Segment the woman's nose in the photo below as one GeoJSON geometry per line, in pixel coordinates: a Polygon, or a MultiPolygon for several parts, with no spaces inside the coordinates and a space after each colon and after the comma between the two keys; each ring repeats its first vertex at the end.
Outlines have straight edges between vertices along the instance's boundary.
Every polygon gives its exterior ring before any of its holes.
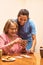
{"type": "Polygon", "coordinates": [[[13,30],[14,33],[16,30],[13,30]]]}

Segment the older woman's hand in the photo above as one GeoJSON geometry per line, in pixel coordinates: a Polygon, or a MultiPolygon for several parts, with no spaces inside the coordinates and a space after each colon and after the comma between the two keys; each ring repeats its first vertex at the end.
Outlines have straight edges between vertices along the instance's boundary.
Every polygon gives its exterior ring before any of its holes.
{"type": "Polygon", "coordinates": [[[14,42],[16,43],[16,42],[21,44],[22,43],[22,39],[21,38],[17,38],[17,40],[16,38],[14,42]]]}

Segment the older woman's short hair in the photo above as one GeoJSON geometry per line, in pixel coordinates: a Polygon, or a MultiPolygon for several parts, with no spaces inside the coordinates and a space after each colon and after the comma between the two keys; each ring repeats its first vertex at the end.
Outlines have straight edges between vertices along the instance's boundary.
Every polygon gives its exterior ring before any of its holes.
{"type": "Polygon", "coordinates": [[[12,22],[13,23],[16,25],[16,26],[18,30],[18,25],[16,21],[11,19],[10,19],[8,20],[7,21],[4,27],[3,31],[6,35],[8,32],[8,30],[12,22]]]}

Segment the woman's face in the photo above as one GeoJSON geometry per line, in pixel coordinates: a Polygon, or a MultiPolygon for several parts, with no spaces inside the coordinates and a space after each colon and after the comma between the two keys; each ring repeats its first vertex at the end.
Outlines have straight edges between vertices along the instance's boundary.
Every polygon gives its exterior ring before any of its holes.
{"type": "Polygon", "coordinates": [[[18,20],[19,24],[23,26],[27,21],[27,19],[28,19],[26,15],[20,15],[18,18],[18,20]]]}
{"type": "Polygon", "coordinates": [[[11,36],[15,36],[16,33],[17,35],[18,30],[15,24],[13,23],[11,23],[10,27],[9,25],[8,34],[11,36]]]}

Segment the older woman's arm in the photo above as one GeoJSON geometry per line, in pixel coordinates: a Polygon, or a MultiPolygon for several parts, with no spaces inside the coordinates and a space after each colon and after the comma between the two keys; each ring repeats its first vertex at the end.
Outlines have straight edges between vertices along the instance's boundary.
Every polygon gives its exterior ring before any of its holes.
{"type": "Polygon", "coordinates": [[[0,49],[4,50],[3,51],[3,53],[7,54],[12,46],[16,43],[19,42],[20,43],[21,42],[21,38],[18,38],[11,42],[5,45],[5,41],[6,42],[1,36],[0,38],[0,49]]]}

